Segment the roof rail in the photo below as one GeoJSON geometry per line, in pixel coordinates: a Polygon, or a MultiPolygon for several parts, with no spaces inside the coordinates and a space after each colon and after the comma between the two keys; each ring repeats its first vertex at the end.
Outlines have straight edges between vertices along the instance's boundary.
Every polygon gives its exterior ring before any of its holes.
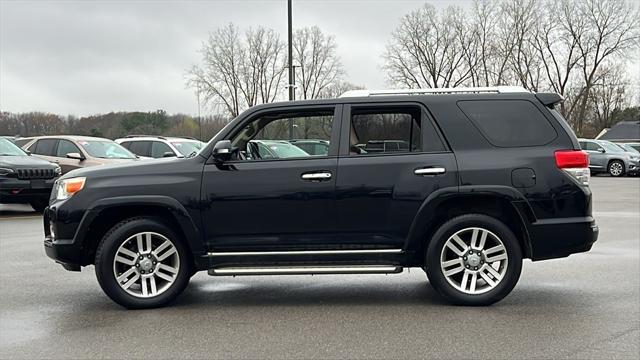
{"type": "Polygon", "coordinates": [[[467,93],[528,93],[531,91],[519,86],[498,86],[496,87],[468,87],[446,88],[411,89],[370,90],[351,90],[346,92],[339,96],[340,98],[347,97],[361,97],[389,95],[442,94],[467,93]]]}
{"type": "Polygon", "coordinates": [[[128,135],[124,137],[127,138],[136,138],[140,137],[144,138],[147,137],[152,138],[167,139],[163,136],[155,135],[128,135]]]}

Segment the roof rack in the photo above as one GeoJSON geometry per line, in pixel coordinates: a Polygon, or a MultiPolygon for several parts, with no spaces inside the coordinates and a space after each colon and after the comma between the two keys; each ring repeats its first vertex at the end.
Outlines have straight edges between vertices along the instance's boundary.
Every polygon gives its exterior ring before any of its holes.
{"type": "Polygon", "coordinates": [[[528,93],[531,91],[519,86],[499,86],[495,87],[468,87],[446,88],[413,89],[401,89],[379,90],[353,90],[347,91],[340,96],[340,98],[347,97],[360,97],[392,95],[409,95],[432,94],[443,94],[466,93],[528,93]]]}
{"type": "Polygon", "coordinates": [[[167,139],[163,136],[155,135],[128,135],[124,137],[127,138],[139,138],[137,137],[146,138],[144,137],[152,138],[167,139]]]}

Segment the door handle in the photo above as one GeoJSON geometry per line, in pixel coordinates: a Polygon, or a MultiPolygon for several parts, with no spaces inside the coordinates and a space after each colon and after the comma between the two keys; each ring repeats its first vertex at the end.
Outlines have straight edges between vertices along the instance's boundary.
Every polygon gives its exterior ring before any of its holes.
{"type": "Polygon", "coordinates": [[[315,172],[311,173],[305,173],[301,175],[302,180],[315,181],[321,181],[331,179],[332,175],[330,172],[315,172]]]}
{"type": "Polygon", "coordinates": [[[428,175],[433,175],[444,174],[447,170],[443,167],[428,167],[426,168],[419,168],[414,170],[414,174],[417,175],[423,176],[428,175]]]}

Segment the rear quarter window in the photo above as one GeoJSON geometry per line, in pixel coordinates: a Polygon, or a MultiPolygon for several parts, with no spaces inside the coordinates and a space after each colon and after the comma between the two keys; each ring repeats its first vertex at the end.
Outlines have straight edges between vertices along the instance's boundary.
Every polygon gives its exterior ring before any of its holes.
{"type": "Polygon", "coordinates": [[[557,132],[538,108],[528,100],[465,100],[456,102],[458,106],[467,117],[492,145],[500,147],[516,147],[544,145],[554,140],[557,136],[557,132]]]}

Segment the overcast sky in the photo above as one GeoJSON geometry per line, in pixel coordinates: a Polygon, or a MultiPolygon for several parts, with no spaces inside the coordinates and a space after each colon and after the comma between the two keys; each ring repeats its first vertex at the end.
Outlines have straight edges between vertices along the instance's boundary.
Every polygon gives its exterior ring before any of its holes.
{"type": "MultiPolygon", "coordinates": [[[[197,102],[193,91],[185,88],[184,76],[187,69],[200,61],[198,50],[211,31],[232,21],[243,29],[260,25],[276,29],[285,40],[287,16],[286,0],[265,1],[30,1],[0,0],[0,110],[13,112],[36,111],[81,115],[123,110],[150,110],[163,109],[170,113],[197,113],[197,102]]],[[[335,35],[339,53],[350,81],[369,88],[381,88],[386,79],[380,69],[380,58],[390,34],[402,15],[421,6],[425,1],[316,1],[294,0],[294,28],[317,25],[326,33],[335,35]]],[[[442,7],[453,2],[441,2],[442,7]]]]}
{"type": "MultiPolygon", "coordinates": [[[[197,102],[193,91],[185,88],[184,76],[187,69],[200,61],[198,50],[211,31],[232,21],[244,29],[261,25],[275,29],[286,40],[287,0],[257,1],[219,1],[211,0],[189,1],[129,1],[121,0],[99,1],[24,1],[0,0],[0,110],[13,112],[44,111],[62,114],[86,115],[114,111],[147,111],[163,109],[170,113],[197,114],[197,102]]],[[[380,68],[384,47],[401,16],[421,6],[425,1],[388,1],[294,0],[294,28],[317,25],[326,33],[334,35],[338,45],[338,51],[350,82],[370,88],[384,88],[385,77],[380,68]]],[[[469,1],[429,1],[439,7],[454,4],[468,7],[469,1]]]]}

